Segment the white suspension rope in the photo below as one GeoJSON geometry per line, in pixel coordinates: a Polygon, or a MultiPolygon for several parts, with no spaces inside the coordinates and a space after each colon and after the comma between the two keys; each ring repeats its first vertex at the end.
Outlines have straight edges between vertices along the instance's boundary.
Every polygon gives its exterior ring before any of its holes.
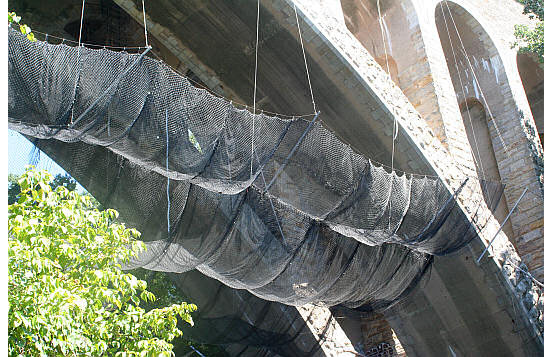
{"type": "MultiPolygon", "coordinates": [[[[379,24],[381,31],[386,64],[388,76],[391,78],[391,75],[389,66],[388,55],[385,38],[384,31],[384,19],[382,18],[380,4],[380,0],[377,0],[377,7],[379,18],[379,24]]],[[[397,139],[398,131],[398,124],[397,119],[393,116],[394,125],[393,123],[392,142],[391,164],[392,172],[394,169],[394,162],[395,140],[397,139]]]]}
{"type": "Polygon", "coordinates": [[[148,47],[149,47],[148,40],[147,29],[146,16],[144,0],[142,0],[143,15],[144,25],[145,42],[145,46],[148,47]]]}
{"type": "Polygon", "coordinates": [[[167,228],[168,240],[170,237],[170,178],[168,173],[169,171],[169,143],[168,120],[168,111],[166,108],[165,114],[166,144],[166,167],[167,185],[166,189],[167,201],[167,228]]]}
{"type": "MultiPolygon", "coordinates": [[[[258,3],[257,20],[257,29],[256,54],[255,86],[254,93],[256,93],[256,82],[258,62],[258,51],[259,13],[259,5],[258,3]]],[[[78,58],[79,56],[79,47],[84,44],[81,41],[82,27],[84,20],[84,12],[85,0],[82,0],[82,6],[80,36],[78,43],[78,58]]],[[[392,155],[390,166],[374,160],[369,160],[375,164],[388,168],[394,171],[393,160],[393,156],[392,155]]],[[[64,39],[64,38],[46,34],[35,30],[34,32],[37,32],[49,37],[53,37],[62,41],[62,43],[66,42],[75,43],[75,41],[64,39]]],[[[307,77],[309,83],[312,99],[313,99],[312,87],[311,84],[305,54],[304,55],[305,65],[307,77]]],[[[438,177],[438,176],[427,174],[428,175],[406,172],[404,170],[403,174],[410,174],[417,177],[438,177]]],[[[282,114],[268,111],[263,111],[266,113],[282,117],[290,117],[291,115],[282,114]]],[[[398,122],[395,120],[396,129],[395,127],[393,138],[397,138],[398,132],[398,122]]],[[[223,96],[211,91],[210,89],[203,86],[207,90],[217,96],[226,99],[223,96]]],[[[110,46],[106,45],[102,47],[119,49],[124,47],[110,46]]],[[[297,114],[294,116],[298,117],[313,116],[314,114],[301,115],[297,114]]],[[[231,102],[237,105],[245,106],[247,108],[249,107],[244,104],[236,102],[231,102]]],[[[256,103],[254,99],[253,106],[253,112],[255,112],[255,107],[256,103]]],[[[301,34],[298,21],[298,31],[300,35],[300,41],[301,39],[301,34]]],[[[89,46],[101,46],[103,45],[85,44],[89,46]]],[[[301,41],[303,54],[304,52],[303,42],[301,41]]],[[[254,149],[254,142],[252,142],[252,153],[254,149]]],[[[72,109],[72,124],[73,122],[73,107],[72,109]]],[[[143,48],[141,47],[126,47],[129,48],[143,48]]],[[[383,43],[385,47],[385,40],[383,36],[383,43]]],[[[153,54],[162,61],[154,52],[153,54]]],[[[294,4],[294,9],[297,15],[296,9],[294,4]]],[[[252,169],[253,162],[251,164],[251,173],[252,169]]],[[[253,133],[254,131],[254,121],[253,123],[253,133]]],[[[387,66],[387,70],[389,70],[389,66],[387,66]]],[[[477,178],[471,176],[469,178],[477,178]]],[[[147,18],[145,14],[144,19],[147,18]]],[[[188,80],[194,81],[188,78],[188,80]]],[[[252,161],[253,159],[253,153],[252,155],[252,161]]]]}
{"type": "MultiPolygon", "coordinates": [[[[83,0],[82,3],[81,15],[78,42],[78,51],[77,56],[78,70],[78,74],[76,78],[75,90],[77,91],[78,81],[79,81],[80,67],[79,65],[80,61],[81,42],[82,34],[83,22],[84,16],[84,12],[85,0],[83,0]]],[[[75,101],[75,95],[72,102],[70,121],[70,124],[73,125],[74,111],[73,105],[75,101]]]]}
{"type": "MultiPolygon", "coordinates": [[[[390,190],[390,196],[392,190],[395,171],[394,170],[394,163],[395,143],[398,133],[398,124],[397,120],[395,116],[393,116],[392,146],[391,155],[391,159],[390,164],[392,172],[391,171],[390,190]]],[[[391,80],[391,75],[389,66],[388,55],[385,38],[384,29],[383,17],[382,19],[380,4],[380,0],[377,0],[377,8],[379,19],[379,24],[381,31],[383,45],[388,76],[391,80]]],[[[388,202],[389,209],[388,224],[388,228],[390,231],[391,227],[392,202],[389,198],[389,204],[388,202]]]]}
{"type": "Polygon", "coordinates": [[[82,9],[81,13],[80,26],[78,42],[78,47],[82,46],[81,45],[82,31],[83,24],[84,12],[85,0],[83,0],[82,3],[82,9]]]}
{"type": "Polygon", "coordinates": [[[387,68],[387,72],[389,76],[390,78],[391,76],[388,59],[388,55],[386,45],[384,30],[384,19],[382,18],[380,4],[380,0],[377,0],[377,7],[379,20],[379,24],[381,31],[383,46],[384,47],[385,59],[387,68]]]}
{"type": "Polygon", "coordinates": [[[312,89],[312,87],[306,57],[304,49],[304,46],[301,33],[298,17],[297,11],[297,7],[295,3],[293,3],[294,10],[297,26],[298,31],[301,45],[306,73],[307,78],[311,97],[312,102],[314,111],[314,115],[315,114],[317,113],[316,106],[312,89]]]}
{"type": "MultiPolygon", "coordinates": [[[[474,161],[479,163],[480,168],[483,178],[485,178],[486,172],[483,165],[480,154],[478,143],[474,129],[473,123],[467,101],[464,100],[465,108],[466,106],[467,115],[471,128],[476,150],[477,150],[477,157],[475,157],[475,154],[472,149],[471,151],[474,161]]],[[[444,11],[442,1],[440,4],[442,12],[449,41],[453,56],[454,62],[455,67],[458,75],[461,91],[464,96],[464,89],[462,77],[458,66],[454,48],[444,11]]],[[[480,177],[479,173],[476,174],[480,177]]]]}
{"type": "Polygon", "coordinates": [[[254,144],[256,111],[256,96],[257,82],[258,60],[258,53],[259,33],[260,11],[260,0],[257,0],[257,16],[256,33],[255,56],[255,67],[254,80],[253,103],[253,109],[252,132],[252,140],[251,157],[250,172],[250,176],[253,176],[253,166],[254,144]]]}
{"type": "Polygon", "coordinates": [[[499,130],[493,115],[488,104],[488,102],[483,92],[478,79],[473,68],[468,55],[463,44],[463,42],[458,30],[450,9],[448,5],[447,0],[444,0],[445,3],[455,29],[457,35],[461,45],[462,50],[470,68],[472,74],[477,84],[479,91],[485,102],[485,106],[492,121],[497,134],[501,140],[506,156],[509,157],[507,147],[499,130]]]}

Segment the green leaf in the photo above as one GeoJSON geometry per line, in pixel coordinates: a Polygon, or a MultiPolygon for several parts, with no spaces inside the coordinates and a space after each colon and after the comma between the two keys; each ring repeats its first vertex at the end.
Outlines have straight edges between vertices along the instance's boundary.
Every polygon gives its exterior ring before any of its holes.
{"type": "MultiPolygon", "coordinates": [[[[98,212],[85,206],[78,193],[64,188],[52,190],[45,184],[52,181],[52,176],[45,172],[38,172],[30,167],[18,180],[25,189],[20,203],[10,206],[8,224],[10,235],[8,242],[8,298],[9,310],[8,319],[9,351],[25,351],[24,355],[36,356],[47,355],[120,355],[137,356],[136,346],[141,341],[147,341],[148,356],[169,355],[172,349],[171,341],[182,333],[176,328],[178,314],[191,324],[192,320],[187,303],[173,306],[168,297],[174,286],[163,281],[161,295],[166,295],[165,299],[156,300],[155,294],[146,290],[147,283],[133,274],[125,273],[118,268],[123,258],[129,257],[130,252],[145,247],[143,243],[134,239],[140,236],[138,231],[126,228],[123,224],[115,222],[117,211],[113,210],[98,212]]],[[[157,277],[152,284],[156,287],[158,283],[157,277]]]]}
{"type": "Polygon", "coordinates": [[[69,219],[72,215],[72,210],[66,207],[63,207],[61,210],[64,217],[64,218],[69,219]]]}
{"type": "Polygon", "coordinates": [[[188,138],[190,143],[196,148],[198,152],[202,154],[202,150],[200,145],[197,140],[193,132],[188,128],[188,138]]]}

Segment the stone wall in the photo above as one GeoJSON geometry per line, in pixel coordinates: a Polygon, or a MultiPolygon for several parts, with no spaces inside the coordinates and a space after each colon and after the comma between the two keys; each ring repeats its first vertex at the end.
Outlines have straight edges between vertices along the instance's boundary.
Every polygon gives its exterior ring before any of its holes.
{"type": "Polygon", "coordinates": [[[395,332],[391,327],[383,314],[378,313],[362,319],[361,328],[363,332],[363,349],[368,356],[394,356],[403,357],[407,356],[406,352],[404,349],[395,332]],[[380,354],[381,351],[384,354],[380,354]]]}
{"type": "MultiPolygon", "coordinates": [[[[347,29],[341,18],[335,17],[338,13],[336,2],[323,0],[310,3],[296,2],[303,12],[308,25],[338,51],[339,55],[347,60],[358,76],[361,83],[381,99],[385,106],[396,118],[400,124],[413,141],[421,154],[447,184],[455,190],[462,176],[476,175],[475,169],[455,94],[438,36],[436,36],[436,46],[438,57],[442,59],[444,71],[442,83],[447,88],[452,88],[443,99],[453,115],[444,118],[445,122],[458,122],[459,130],[458,137],[461,147],[448,153],[430,128],[410,103],[403,93],[372,58],[367,51],[347,29]],[[461,148],[461,156],[455,153],[461,148]]],[[[502,294],[508,293],[520,299],[520,294],[509,279],[522,262],[515,248],[502,231],[493,242],[489,250],[490,255],[484,258],[480,266],[486,269],[492,262],[501,278],[504,286],[502,294]]],[[[481,235],[484,246],[491,242],[499,227],[483,199],[474,189],[478,183],[471,180],[461,195],[460,205],[466,214],[472,215],[470,209],[476,201],[483,203],[476,225],[483,228],[481,235]]],[[[521,304],[516,311],[515,318],[525,319],[531,326],[530,331],[542,341],[542,335],[536,327],[536,323],[529,316],[529,311],[521,304]]],[[[427,6],[415,6],[429,15],[428,33],[436,33],[434,17],[435,4],[428,3],[427,6]]],[[[533,191],[540,192],[538,176],[529,184],[533,191]]],[[[518,199],[512,191],[507,195],[510,205],[518,199]]],[[[522,153],[530,158],[530,149],[522,153]]],[[[521,88],[521,99],[525,99],[525,94],[521,88]]],[[[310,40],[307,51],[312,52],[310,40]]],[[[511,79],[509,87],[513,92],[512,83],[511,79]]],[[[516,99],[513,103],[524,103],[516,99]]],[[[481,8],[476,4],[475,8],[481,8]]],[[[513,98],[519,98],[518,94],[513,98]]]]}
{"type": "MultiPolygon", "coordinates": [[[[439,59],[438,66],[432,66],[434,80],[448,96],[442,98],[441,105],[451,108],[449,115],[443,115],[444,123],[464,123],[459,110],[463,100],[476,96],[469,66],[474,68],[477,81],[481,86],[487,101],[478,93],[484,107],[492,112],[493,120],[489,122],[489,127],[502,181],[506,184],[505,196],[508,207],[512,207],[526,187],[529,191],[510,218],[519,254],[535,276],[542,281],[544,264],[543,203],[543,152],[517,68],[516,61],[516,52],[510,46],[510,41],[513,37],[513,25],[517,23],[528,23],[527,16],[521,14],[520,6],[517,2],[502,0],[479,1],[471,0],[462,0],[451,2],[442,2],[447,19],[451,22],[451,16],[465,20],[466,24],[458,23],[460,27],[468,29],[460,32],[464,42],[470,48],[471,66],[459,53],[455,54],[468,71],[467,93],[462,93],[461,89],[451,83],[453,78],[446,64],[452,53],[443,54],[438,35],[441,31],[433,21],[428,20],[439,12],[440,3],[435,1],[415,0],[415,8],[418,9],[422,33],[431,34],[425,37],[425,48],[435,52],[428,57],[439,59]],[[473,47],[485,48],[486,53],[473,57],[473,47]],[[447,4],[453,12],[447,13],[447,4]]],[[[463,125],[459,124],[454,137],[466,141],[454,145],[469,146],[463,125]]],[[[452,33],[452,40],[457,46],[459,39],[452,33]]],[[[463,155],[457,159],[459,163],[466,163],[463,155]]]]}
{"type": "Polygon", "coordinates": [[[403,92],[411,103],[427,122],[435,134],[448,149],[448,144],[444,125],[438,104],[438,100],[434,85],[430,66],[416,12],[411,1],[405,0],[379,3],[380,7],[381,21],[379,19],[377,3],[357,0],[341,0],[344,20],[347,27],[382,68],[386,72],[390,71],[391,77],[394,82],[403,92]]]}

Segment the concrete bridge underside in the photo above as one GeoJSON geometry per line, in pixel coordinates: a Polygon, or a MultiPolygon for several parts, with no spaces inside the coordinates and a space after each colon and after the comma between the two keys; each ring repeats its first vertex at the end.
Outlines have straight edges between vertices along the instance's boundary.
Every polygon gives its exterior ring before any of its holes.
{"type": "MultiPolygon", "coordinates": [[[[395,144],[394,167],[403,171],[443,177],[449,184],[453,175],[458,176],[458,170],[449,153],[443,148],[423,119],[370,55],[355,58],[346,55],[346,43],[338,43],[315,12],[320,5],[330,18],[341,11],[340,0],[304,2],[298,10],[314,96],[321,120],[344,141],[371,159],[389,165],[391,159],[393,118],[400,120],[400,132],[395,144]],[[384,92],[395,93],[390,97],[385,97],[384,92]]],[[[387,311],[385,317],[408,356],[517,356],[541,355],[543,346],[496,259],[484,259],[479,265],[474,262],[485,247],[484,241],[475,241],[455,255],[437,258],[431,272],[406,301],[387,311]]],[[[150,42],[159,56],[179,71],[192,77],[213,91],[237,102],[252,105],[253,97],[257,4],[255,0],[210,0],[145,1],[150,42]]],[[[261,0],[256,109],[292,115],[310,114],[313,110],[291,2],[282,0],[261,0]]],[[[86,31],[85,42],[101,43],[108,39],[124,41],[128,46],[144,44],[140,1],[115,0],[116,6],[106,1],[86,1],[85,25],[97,26],[86,31]],[[101,21],[103,7],[118,12],[120,27],[117,40],[114,31],[108,32],[101,21]]],[[[57,0],[56,5],[20,0],[10,4],[34,29],[67,38],[75,35],[75,27],[67,26],[80,19],[80,4],[64,0],[57,0]]],[[[353,346],[360,344],[368,347],[380,342],[367,322],[368,316],[341,316],[336,312],[337,320],[353,346]]],[[[208,297],[219,282],[201,278],[206,287],[196,286],[202,296],[204,291],[208,297]]],[[[323,346],[318,354],[335,356],[334,346],[323,346]]],[[[349,36],[349,32],[341,20],[341,36],[349,36]]],[[[302,314],[289,309],[287,314],[302,314]]]]}

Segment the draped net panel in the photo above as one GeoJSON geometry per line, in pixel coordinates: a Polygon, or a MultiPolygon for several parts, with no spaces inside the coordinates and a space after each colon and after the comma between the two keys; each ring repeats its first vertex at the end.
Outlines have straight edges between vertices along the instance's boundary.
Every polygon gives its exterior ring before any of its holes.
{"type": "MultiPolygon", "coordinates": [[[[262,299],[292,305],[316,303],[374,310],[386,308],[408,294],[432,263],[432,256],[452,253],[477,237],[477,230],[457,204],[458,191],[450,192],[440,179],[388,172],[353,150],[320,124],[301,119],[286,120],[235,108],[231,103],[196,87],[165,64],[143,55],[32,42],[13,30],[9,30],[9,127],[25,135],[63,167],[103,204],[118,210],[127,224],[139,228],[148,249],[128,266],[178,273],[194,269],[233,288],[246,290],[262,299]]],[[[500,183],[481,182],[486,198],[496,206],[502,192],[500,183]]]]}

